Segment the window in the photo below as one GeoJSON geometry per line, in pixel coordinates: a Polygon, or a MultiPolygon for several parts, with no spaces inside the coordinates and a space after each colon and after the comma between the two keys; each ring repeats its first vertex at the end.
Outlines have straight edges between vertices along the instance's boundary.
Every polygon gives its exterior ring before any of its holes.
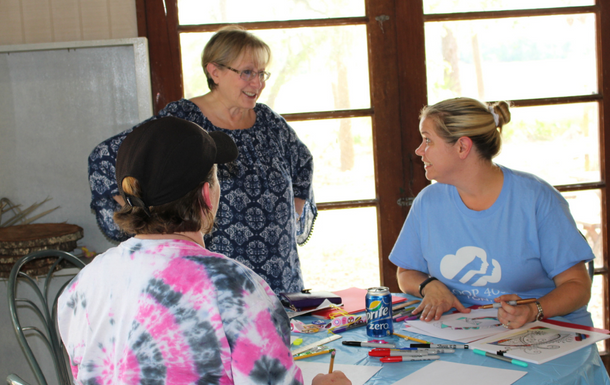
{"type": "MultiPolygon", "coordinates": [[[[606,195],[606,181],[603,137],[608,128],[601,125],[605,102],[601,90],[599,66],[607,66],[607,54],[600,50],[602,10],[590,0],[504,1],[473,0],[456,2],[424,0],[428,103],[456,96],[473,96],[485,101],[510,100],[513,104],[511,122],[503,133],[503,149],[495,161],[512,168],[534,173],[555,186],[566,198],[579,228],[595,252],[595,274],[590,308],[596,326],[607,327],[607,277],[607,249],[604,245],[607,234],[602,229],[606,195]]],[[[600,343],[600,350],[605,350],[605,343],[600,343]]]]}
{"type": "Polygon", "coordinates": [[[526,168],[548,180],[568,199],[579,227],[592,246],[596,256],[592,308],[597,325],[608,329],[608,228],[607,181],[610,174],[606,166],[610,153],[606,150],[610,119],[603,119],[610,107],[609,89],[610,75],[610,3],[592,0],[408,0],[316,1],[266,0],[254,7],[245,1],[227,0],[208,5],[204,11],[184,10],[200,1],[166,0],[165,6],[137,0],[140,34],[149,38],[156,111],[172,100],[208,92],[203,86],[185,79],[202,77],[198,57],[209,34],[227,23],[239,23],[263,38],[273,49],[272,77],[260,100],[284,115],[315,155],[318,166],[314,188],[321,212],[311,243],[302,248],[302,258],[315,261],[317,271],[336,263],[343,269],[357,265],[349,274],[356,286],[368,286],[378,264],[380,282],[397,291],[395,268],[387,259],[408,211],[408,201],[427,185],[420,160],[413,152],[419,144],[418,115],[424,105],[461,94],[488,100],[512,100],[513,121],[506,128],[503,152],[497,161],[513,168],[526,168]],[[337,244],[346,245],[344,254],[336,254],[337,244]],[[339,228],[346,232],[340,237],[335,234],[339,228]],[[306,256],[308,246],[316,251],[306,256]]]}
{"type": "MultiPolygon", "coordinates": [[[[202,49],[216,30],[226,23],[239,23],[265,41],[272,49],[272,61],[267,69],[272,74],[259,100],[283,115],[310,149],[315,159],[314,190],[320,213],[311,240],[299,250],[306,285],[328,289],[341,289],[351,286],[374,286],[382,283],[383,276],[380,272],[380,256],[389,252],[406,213],[405,209],[397,204],[401,188],[394,188],[396,197],[386,199],[384,188],[380,189],[387,167],[379,174],[379,157],[375,149],[375,126],[386,126],[373,110],[370,79],[369,34],[370,23],[379,29],[385,20],[370,22],[365,15],[365,3],[343,0],[310,2],[288,1],[267,2],[260,12],[244,1],[227,1],[203,5],[200,1],[180,0],[166,3],[166,24],[175,23],[177,34],[176,50],[181,52],[180,68],[173,70],[182,77],[180,95],[189,98],[209,92],[200,62],[202,49]],[[381,221],[385,201],[393,202],[390,207],[396,219],[391,222],[381,221]],[[389,224],[398,230],[383,231],[389,224]]],[[[393,140],[398,152],[390,153],[395,159],[392,163],[401,164],[400,142],[393,140]]],[[[157,110],[170,100],[161,95],[157,110]]],[[[398,122],[386,125],[395,127],[396,137],[400,136],[398,122]]],[[[396,95],[394,110],[398,112],[398,99],[396,95]]],[[[153,13],[157,16],[161,9],[157,8],[153,13]]],[[[165,45],[171,47],[173,38],[165,45]]]]}

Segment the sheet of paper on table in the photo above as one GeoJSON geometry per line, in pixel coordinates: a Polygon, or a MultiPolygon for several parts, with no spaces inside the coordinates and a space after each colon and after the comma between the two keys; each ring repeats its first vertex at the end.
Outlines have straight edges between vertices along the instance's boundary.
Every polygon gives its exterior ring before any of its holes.
{"type": "Polygon", "coordinates": [[[545,320],[526,324],[522,328],[507,330],[502,333],[471,343],[470,347],[493,353],[500,351],[507,357],[537,364],[541,364],[565,355],[602,340],[610,338],[610,331],[550,320],[545,320]]]}
{"type": "Polygon", "coordinates": [[[474,310],[469,313],[456,313],[444,315],[437,321],[428,322],[417,320],[405,321],[406,330],[413,333],[417,333],[462,343],[469,343],[484,338],[505,332],[506,330],[497,319],[497,309],[481,309],[474,310]]]}
{"type": "Polygon", "coordinates": [[[486,385],[492,383],[495,385],[508,385],[512,384],[528,373],[525,371],[493,368],[483,366],[463,364],[440,360],[435,361],[394,383],[393,385],[414,384],[457,384],[480,385],[486,385]]]}
{"type": "MultiPolygon", "coordinates": [[[[333,370],[342,371],[349,379],[352,383],[352,385],[362,385],[365,383],[383,367],[379,366],[365,366],[357,365],[335,364],[334,363],[333,370]]],[[[328,363],[310,362],[300,360],[295,362],[302,370],[304,380],[304,384],[311,384],[313,379],[317,374],[324,373],[328,373],[330,360],[328,363]]]]}

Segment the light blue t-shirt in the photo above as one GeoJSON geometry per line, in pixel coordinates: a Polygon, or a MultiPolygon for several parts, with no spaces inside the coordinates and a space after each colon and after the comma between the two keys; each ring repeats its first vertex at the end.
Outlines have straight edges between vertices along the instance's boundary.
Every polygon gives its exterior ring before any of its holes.
{"type": "MultiPolygon", "coordinates": [[[[516,294],[523,298],[541,297],[556,288],[553,277],[580,262],[593,260],[594,256],[590,247],[577,228],[567,202],[559,192],[546,182],[531,174],[513,170],[500,166],[505,177],[501,193],[495,203],[488,210],[474,211],[466,207],[454,186],[438,183],[427,186],[416,198],[389,258],[397,266],[430,274],[444,283],[463,305],[492,303],[494,298],[504,294],[516,294]]],[[[592,326],[591,318],[586,306],[564,317],[571,322],[592,326]]]]}

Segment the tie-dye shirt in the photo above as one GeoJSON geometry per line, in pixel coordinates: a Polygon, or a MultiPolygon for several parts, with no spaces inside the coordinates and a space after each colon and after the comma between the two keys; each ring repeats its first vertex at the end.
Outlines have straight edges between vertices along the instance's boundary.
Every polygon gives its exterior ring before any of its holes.
{"type": "Polygon", "coordinates": [[[77,384],[292,384],[303,384],[302,373],[294,363],[289,349],[290,327],[288,318],[281,304],[264,280],[239,262],[209,251],[193,242],[178,240],[146,240],[131,238],[96,258],[77,275],[60,297],[58,307],[59,329],[71,361],[72,371],[77,384]]]}

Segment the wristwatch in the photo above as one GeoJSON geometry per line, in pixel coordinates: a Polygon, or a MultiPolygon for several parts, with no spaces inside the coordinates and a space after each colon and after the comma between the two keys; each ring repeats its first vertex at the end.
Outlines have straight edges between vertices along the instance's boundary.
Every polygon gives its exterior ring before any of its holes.
{"type": "Polygon", "coordinates": [[[437,280],[437,278],[430,276],[419,285],[419,292],[421,297],[423,298],[424,296],[422,292],[422,291],[427,284],[435,280],[437,280]]]}
{"type": "Polygon", "coordinates": [[[538,312],[535,319],[537,321],[541,321],[544,317],[543,309],[542,308],[541,304],[537,301],[535,302],[538,312]]]}

